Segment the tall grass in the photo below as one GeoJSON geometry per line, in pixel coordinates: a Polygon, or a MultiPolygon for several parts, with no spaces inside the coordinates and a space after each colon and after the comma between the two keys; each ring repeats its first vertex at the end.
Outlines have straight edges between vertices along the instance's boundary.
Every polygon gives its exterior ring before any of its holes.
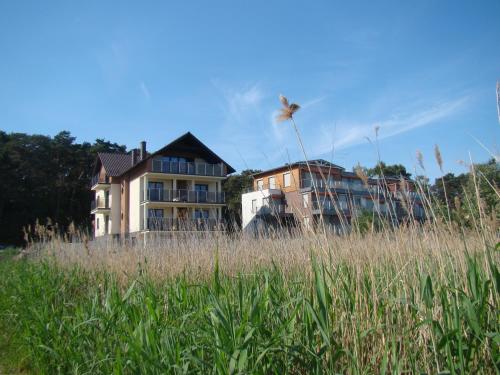
{"type": "MultiPolygon", "coordinates": [[[[323,231],[319,234],[303,229],[267,231],[263,236],[211,232],[149,236],[146,242],[118,242],[108,238],[90,241],[87,235],[72,228],[63,236],[58,235],[56,226],[35,226],[35,242],[27,231],[30,247],[14,259],[0,259],[0,366],[8,366],[8,370],[48,374],[61,373],[111,374],[164,373],[260,373],[437,374],[500,374],[499,294],[500,290],[498,227],[495,214],[490,217],[480,209],[471,216],[473,225],[465,226],[442,211],[427,187],[418,185],[428,217],[424,224],[413,220],[411,202],[407,202],[408,222],[398,223],[374,212],[382,222],[380,228],[361,229],[357,220],[339,236],[323,231]]],[[[462,209],[471,211],[482,204],[478,189],[462,209]]]]}
{"type": "Polygon", "coordinates": [[[448,229],[406,227],[394,232],[331,237],[328,249],[319,249],[318,238],[312,235],[253,239],[242,236],[189,237],[121,248],[114,242],[69,243],[53,239],[39,247],[39,256],[32,260],[0,262],[0,323],[18,352],[18,365],[29,371],[44,373],[426,373],[498,373],[500,368],[498,301],[500,282],[498,267],[499,253],[483,243],[494,244],[495,234],[490,231],[479,236],[476,232],[449,233],[448,229]]]}

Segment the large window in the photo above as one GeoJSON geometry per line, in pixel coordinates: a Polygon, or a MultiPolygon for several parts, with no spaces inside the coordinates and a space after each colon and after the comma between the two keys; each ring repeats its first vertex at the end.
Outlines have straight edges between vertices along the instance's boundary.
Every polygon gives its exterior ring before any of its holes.
{"type": "Polygon", "coordinates": [[[275,177],[273,175],[271,178],[270,176],[268,180],[269,184],[269,189],[275,189],[276,187],[275,177]]]}
{"type": "Polygon", "coordinates": [[[148,217],[151,218],[163,218],[164,211],[163,210],[163,209],[148,209],[148,217]]]}
{"type": "Polygon", "coordinates": [[[261,179],[257,181],[257,189],[259,190],[263,190],[263,180],[261,179]]]}
{"type": "Polygon", "coordinates": [[[283,174],[283,183],[284,187],[290,187],[291,185],[291,176],[289,172],[283,174]]]}
{"type": "Polygon", "coordinates": [[[163,182],[155,182],[149,181],[148,184],[148,188],[149,200],[155,201],[159,201],[163,200],[163,182]]]}
{"type": "Polygon", "coordinates": [[[207,201],[208,191],[208,185],[206,184],[195,184],[196,198],[198,203],[199,202],[205,202],[207,201]]]}
{"type": "Polygon", "coordinates": [[[205,209],[196,209],[195,212],[195,218],[198,219],[208,219],[209,217],[209,210],[205,209]]]}

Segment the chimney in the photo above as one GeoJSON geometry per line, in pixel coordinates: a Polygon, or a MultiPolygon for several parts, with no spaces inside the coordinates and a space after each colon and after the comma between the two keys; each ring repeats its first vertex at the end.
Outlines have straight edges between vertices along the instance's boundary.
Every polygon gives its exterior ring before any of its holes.
{"type": "Polygon", "coordinates": [[[139,150],[137,149],[133,149],[130,151],[131,157],[131,165],[133,166],[139,162],[138,155],[139,157],[139,150]]]}
{"type": "Polygon", "coordinates": [[[145,141],[141,141],[140,144],[140,160],[142,160],[146,158],[146,143],[145,141]]]}

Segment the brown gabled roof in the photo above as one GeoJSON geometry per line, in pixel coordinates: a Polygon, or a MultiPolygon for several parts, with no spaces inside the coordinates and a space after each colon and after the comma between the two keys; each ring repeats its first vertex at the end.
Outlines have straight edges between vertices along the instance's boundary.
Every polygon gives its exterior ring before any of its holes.
{"type": "Polygon", "coordinates": [[[119,176],[132,167],[131,161],[132,155],[129,153],[109,153],[99,152],[98,156],[108,176],[113,177],[119,176]]]}
{"type": "MultiPolygon", "coordinates": [[[[134,167],[145,162],[147,160],[155,156],[160,155],[164,152],[170,149],[174,149],[177,145],[182,145],[182,147],[186,147],[186,143],[191,146],[187,146],[195,150],[201,149],[206,155],[210,162],[218,163],[222,163],[226,165],[228,174],[234,173],[235,169],[232,167],[204,144],[190,132],[188,132],[183,135],[168,144],[154,153],[150,154],[145,158],[139,161],[134,167]]],[[[129,167],[120,174],[124,173],[129,169],[131,169],[131,162],[129,159],[129,167]]]]}

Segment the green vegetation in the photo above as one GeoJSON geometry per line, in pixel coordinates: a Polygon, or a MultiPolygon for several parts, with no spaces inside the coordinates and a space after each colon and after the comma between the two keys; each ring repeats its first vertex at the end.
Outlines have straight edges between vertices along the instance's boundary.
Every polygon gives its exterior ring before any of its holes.
{"type": "Polygon", "coordinates": [[[498,254],[492,248],[488,252],[435,263],[431,257],[409,261],[403,275],[391,262],[362,267],[346,262],[332,264],[312,260],[309,272],[285,274],[277,267],[257,270],[251,275],[223,276],[216,262],[211,278],[193,280],[185,275],[161,281],[151,279],[145,271],[122,284],[109,272],[85,271],[77,267],[63,269],[49,262],[7,261],[0,262],[0,293],[1,357],[11,362],[3,364],[37,373],[221,373],[430,373],[498,373],[500,369],[498,304],[500,276],[495,260],[498,254]]]}
{"type": "Polygon", "coordinates": [[[88,187],[97,152],[126,152],[126,147],[99,138],[92,144],[87,142],[77,143],[68,131],[63,131],[53,137],[20,133],[7,134],[0,130],[0,243],[8,243],[21,244],[23,240],[23,227],[34,224],[37,219],[44,221],[49,218],[63,228],[72,222],[82,227],[90,224],[89,210],[92,194],[88,187]]]}

